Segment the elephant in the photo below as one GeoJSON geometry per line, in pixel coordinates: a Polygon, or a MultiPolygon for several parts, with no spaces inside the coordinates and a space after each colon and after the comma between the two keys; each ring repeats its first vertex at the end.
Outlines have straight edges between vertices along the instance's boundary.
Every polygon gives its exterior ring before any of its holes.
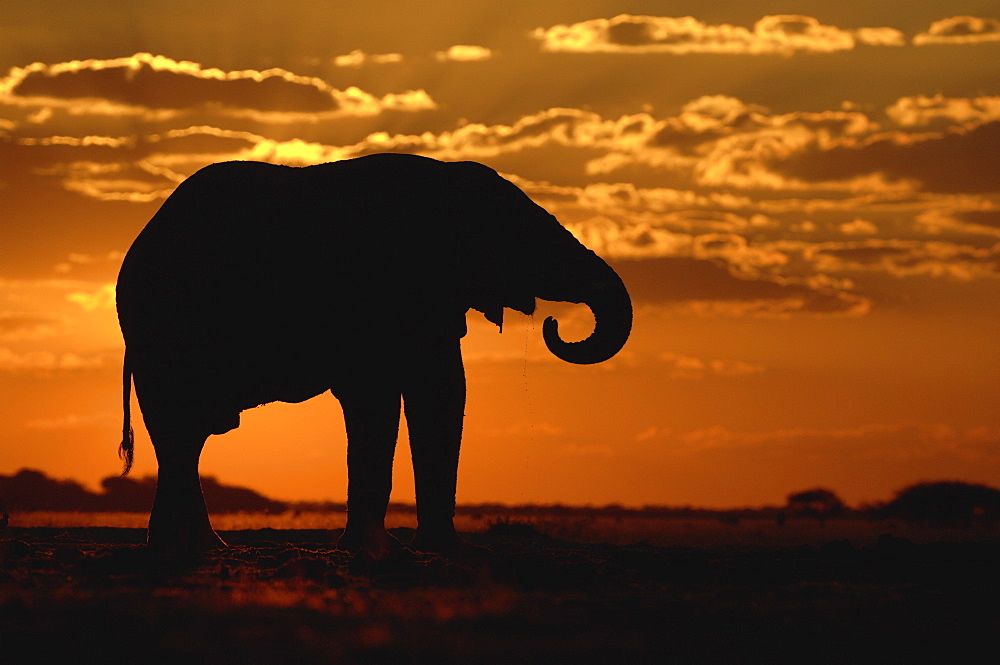
{"type": "Polygon", "coordinates": [[[331,390],[343,409],[348,441],[347,523],[337,547],[378,557],[399,546],[384,528],[401,410],[408,424],[418,517],[412,549],[447,552],[461,544],[453,523],[466,390],[460,340],[466,333],[466,312],[474,308],[502,330],[504,306],[530,316],[538,299],[587,304],[595,318],[594,332],[579,342],[564,342],[553,317],[545,319],[541,334],[550,353],[570,363],[587,364],[608,360],[624,346],[632,327],[632,307],[627,289],[614,270],[515,185],[484,165],[388,152],[299,168],[239,160],[208,165],[181,182],[138,235],[124,257],[117,282],[117,312],[126,350],[123,365],[124,423],[119,452],[127,474],[133,463],[134,438],[129,410],[133,385],[158,464],[158,481],[147,532],[147,546],[159,552],[194,553],[226,546],[211,526],[200,485],[198,462],[207,437],[237,428],[242,410],[277,401],[297,403],[331,390]]]}

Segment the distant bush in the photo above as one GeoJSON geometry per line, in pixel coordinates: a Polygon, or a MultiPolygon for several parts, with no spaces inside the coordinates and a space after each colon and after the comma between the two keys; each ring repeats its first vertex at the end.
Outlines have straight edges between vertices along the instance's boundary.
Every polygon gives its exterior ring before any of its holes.
{"type": "MultiPolygon", "coordinates": [[[[54,479],[37,470],[23,469],[11,476],[0,475],[0,503],[5,503],[11,511],[148,512],[152,505],[156,487],[156,479],[152,477],[136,479],[115,476],[106,478],[101,483],[103,493],[93,493],[75,481],[54,479]]],[[[202,486],[210,512],[217,513],[240,512],[284,512],[288,504],[265,497],[251,489],[221,484],[213,476],[202,477],[202,486]]]]}
{"type": "Polygon", "coordinates": [[[787,511],[792,515],[809,517],[814,518],[822,522],[831,517],[841,514],[845,509],[845,505],[833,491],[823,488],[815,488],[791,494],[787,498],[787,511]]]}
{"type": "Polygon", "coordinates": [[[1000,522],[1000,490],[985,485],[954,481],[924,482],[909,486],[897,492],[895,498],[875,511],[881,517],[902,519],[906,521],[946,525],[1000,522]]]}
{"type": "Polygon", "coordinates": [[[542,537],[545,535],[532,523],[527,521],[515,520],[504,517],[502,517],[487,521],[487,533],[491,535],[498,536],[516,538],[533,538],[542,537]]]}

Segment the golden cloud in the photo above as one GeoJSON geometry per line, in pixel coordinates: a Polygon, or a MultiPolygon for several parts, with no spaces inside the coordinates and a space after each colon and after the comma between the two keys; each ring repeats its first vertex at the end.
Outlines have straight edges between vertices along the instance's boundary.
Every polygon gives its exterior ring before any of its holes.
{"type": "Polygon", "coordinates": [[[805,249],[804,253],[813,263],[816,270],[822,273],[851,272],[882,272],[897,278],[914,277],[918,276],[949,279],[954,281],[965,282],[981,279],[1000,279],[1000,244],[982,248],[938,240],[925,241],[892,239],[888,240],[869,239],[864,241],[819,243],[805,249]]]}
{"type": "Polygon", "coordinates": [[[50,430],[72,430],[90,427],[107,427],[119,425],[120,414],[109,412],[98,412],[89,414],[69,414],[52,418],[27,420],[24,425],[27,429],[50,430]]]}
{"type": "Polygon", "coordinates": [[[945,125],[958,123],[969,127],[1000,120],[1000,96],[985,96],[966,98],[949,98],[939,94],[932,96],[921,95],[901,98],[885,110],[887,115],[899,125],[903,127],[926,127],[930,125],[945,125]]]}
{"type": "Polygon", "coordinates": [[[671,378],[688,379],[700,379],[709,376],[742,377],[761,373],[765,371],[765,365],[741,360],[723,360],[717,359],[707,360],[672,352],[662,352],[657,359],[669,367],[668,374],[671,378]]]}
{"type": "Polygon", "coordinates": [[[860,219],[856,219],[852,221],[840,224],[839,228],[845,235],[869,235],[876,234],[878,230],[877,226],[868,220],[860,219]]]}
{"type": "MultiPolygon", "coordinates": [[[[631,196],[634,207],[653,212],[683,205],[695,188],[714,190],[712,205],[723,208],[748,207],[748,199],[738,190],[811,191],[908,195],[935,179],[922,171],[936,169],[953,181],[948,191],[982,191],[991,169],[983,168],[964,176],[956,169],[942,170],[943,161],[894,159],[892,153],[948,151],[978,155],[974,144],[958,138],[972,132],[988,135],[1000,108],[996,97],[969,98],[916,97],[900,99],[885,112],[902,127],[944,124],[947,131],[931,134],[879,133],[879,123],[859,110],[837,110],[775,114],[765,108],[722,95],[710,95],[688,102],[676,116],[657,118],[647,112],[608,118],[577,108],[551,108],[524,116],[511,125],[468,123],[452,131],[403,134],[375,131],[353,145],[329,145],[297,138],[278,140],[257,134],[201,125],[139,137],[57,137],[18,139],[20,145],[142,148],[146,154],[129,171],[109,172],[100,178],[75,168],[67,182],[73,190],[96,198],[147,201],[162,197],[181,177],[208,163],[225,159],[250,159],[299,166],[349,158],[377,152],[410,152],[443,159],[487,160],[545,147],[579,149],[583,176],[607,178],[624,169],[640,168],[670,175],[670,182],[687,187],[645,189],[641,199],[622,190],[614,194],[618,208],[631,196]]],[[[610,195],[590,189],[591,198],[610,195]]]]}
{"type": "Polygon", "coordinates": [[[1000,144],[1000,120],[977,125],[973,123],[949,127],[944,131],[913,134],[898,131],[873,134],[860,140],[853,137],[845,137],[823,142],[812,142],[798,150],[785,153],[757,154],[758,160],[750,163],[756,168],[763,162],[769,171],[774,171],[803,183],[814,183],[824,186],[831,182],[856,182],[872,179],[882,182],[881,190],[893,187],[940,192],[984,193],[1000,191],[996,175],[1000,162],[1000,154],[992,147],[1000,144]]]}
{"type": "Polygon", "coordinates": [[[860,42],[867,45],[878,46],[905,46],[906,42],[906,38],[902,32],[893,28],[885,27],[877,28],[861,28],[853,31],[855,38],[860,42]]]}
{"type": "Polygon", "coordinates": [[[95,290],[90,292],[84,291],[76,291],[69,293],[66,297],[67,301],[78,305],[87,311],[92,311],[101,309],[114,310],[116,303],[116,293],[115,284],[111,283],[107,283],[102,285],[95,290]]]}
{"type": "Polygon", "coordinates": [[[67,371],[99,368],[105,364],[105,358],[101,356],[84,356],[74,353],[57,353],[46,351],[35,351],[23,353],[17,353],[6,347],[0,347],[0,370],[7,371],[29,371],[34,372],[67,371]]]}
{"type": "Polygon", "coordinates": [[[970,16],[956,16],[933,22],[926,32],[917,34],[913,39],[914,45],[943,44],[967,44],[1000,41],[1000,20],[992,18],[981,18],[970,16]]]}
{"type": "Polygon", "coordinates": [[[53,336],[56,332],[56,326],[61,320],[53,316],[33,314],[16,311],[2,311],[0,315],[0,339],[8,342],[25,341],[32,341],[53,336]]]}
{"type": "Polygon", "coordinates": [[[124,256],[124,252],[113,250],[105,254],[99,255],[76,253],[70,253],[66,260],[57,264],[54,268],[57,273],[65,275],[75,271],[78,272],[81,268],[113,266],[117,267],[121,262],[124,256]]]}
{"type": "Polygon", "coordinates": [[[611,263],[627,285],[635,302],[665,307],[690,316],[727,317],[751,316],[785,318],[795,315],[822,317],[863,316],[870,310],[871,302],[864,296],[846,291],[833,284],[823,284],[820,280],[796,279],[764,274],[751,275],[742,274],[718,261],[704,260],[687,257],[665,257],[645,260],[612,260],[611,263]]]}
{"type": "Polygon", "coordinates": [[[441,62],[449,61],[464,62],[483,61],[492,58],[493,54],[492,50],[486,47],[475,45],[453,45],[446,50],[437,52],[434,55],[435,59],[441,62]]]}
{"type": "MultiPolygon", "coordinates": [[[[24,371],[44,374],[55,371],[93,369],[121,363],[119,353],[106,351],[120,347],[121,339],[114,321],[114,284],[65,278],[40,280],[0,280],[0,337],[6,346],[0,347],[0,371],[24,371]],[[88,331],[82,339],[80,331],[88,331]],[[110,310],[112,314],[110,321],[107,315],[110,310]]],[[[93,257],[93,265],[110,263],[105,257],[93,257]]],[[[83,261],[83,255],[77,255],[76,260],[83,261]]],[[[81,265],[92,265],[84,261],[81,265]]]]}
{"type": "Polygon", "coordinates": [[[904,43],[902,34],[893,28],[862,28],[856,32],[822,24],[813,17],[798,15],[778,15],[764,16],[754,24],[753,29],[728,24],[710,25],[692,17],[665,17],[622,14],[610,19],[593,19],[569,25],[557,25],[547,29],[539,28],[532,33],[546,51],[622,53],[667,53],[678,54],[705,53],[790,55],[797,52],[829,52],[853,49],[858,41],[868,45],[899,46],[904,43]]]}
{"type": "Polygon", "coordinates": [[[1000,429],[989,426],[968,427],[964,428],[938,423],[900,423],[896,424],[867,424],[852,428],[802,428],[753,433],[735,431],[719,426],[696,430],[680,431],[669,427],[655,426],[646,427],[635,435],[635,441],[670,441],[670,446],[659,446],[674,455],[686,455],[711,450],[726,450],[768,448],[775,454],[801,455],[804,449],[820,453],[835,448],[839,456],[848,455],[858,460],[924,458],[940,455],[956,456],[967,461],[979,461],[996,458],[1000,449],[1000,429]]]}
{"type": "Polygon", "coordinates": [[[68,107],[77,112],[111,115],[134,116],[161,120],[200,111],[273,122],[287,122],[353,116],[375,115],[385,110],[420,111],[437,107],[424,90],[415,90],[378,97],[354,87],[340,90],[315,77],[300,76],[282,69],[225,71],[149,53],[138,53],[128,57],[105,60],[95,59],[48,64],[37,62],[25,67],[14,68],[0,82],[0,102],[68,107]]]}
{"type": "Polygon", "coordinates": [[[376,54],[368,54],[359,49],[356,49],[350,53],[339,56],[333,57],[333,63],[339,67],[357,68],[369,63],[376,64],[385,64],[402,62],[403,56],[398,53],[376,54]]]}

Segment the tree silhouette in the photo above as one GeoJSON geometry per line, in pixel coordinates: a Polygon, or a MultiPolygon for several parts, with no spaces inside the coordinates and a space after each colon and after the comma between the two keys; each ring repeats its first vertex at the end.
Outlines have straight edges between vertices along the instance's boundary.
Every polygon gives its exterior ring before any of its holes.
{"type": "Polygon", "coordinates": [[[792,515],[816,518],[822,524],[828,518],[842,513],[845,507],[842,501],[833,491],[823,488],[814,488],[790,494],[787,498],[787,511],[792,515]]]}
{"type": "Polygon", "coordinates": [[[907,487],[897,492],[895,498],[880,509],[877,513],[883,517],[899,518],[911,522],[922,522],[936,524],[951,524],[956,525],[982,523],[988,524],[1000,521],[1000,490],[985,485],[968,483],[959,481],[941,481],[939,482],[922,482],[907,487]]]}
{"type": "Polygon", "coordinates": [[[41,471],[30,469],[22,469],[11,476],[0,475],[0,495],[8,510],[15,511],[35,510],[44,511],[74,510],[83,511],[100,510],[100,497],[89,491],[77,482],[70,480],[58,480],[49,477],[41,471]]]}
{"type": "MultiPolygon", "coordinates": [[[[23,469],[11,476],[0,475],[0,516],[7,510],[32,511],[92,511],[147,512],[152,504],[156,488],[156,479],[152,477],[135,479],[113,476],[100,481],[103,493],[91,492],[75,481],[54,479],[37,470],[23,469]]],[[[266,497],[249,488],[222,484],[215,477],[207,476],[201,480],[206,499],[213,513],[242,512],[282,512],[287,509],[287,504],[266,497]]]]}

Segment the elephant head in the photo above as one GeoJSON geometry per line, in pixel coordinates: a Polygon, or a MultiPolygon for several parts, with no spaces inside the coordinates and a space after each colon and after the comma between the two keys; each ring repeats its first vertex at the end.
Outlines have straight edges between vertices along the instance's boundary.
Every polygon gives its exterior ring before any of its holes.
{"type": "Polygon", "coordinates": [[[628,291],[620,278],[606,262],[584,246],[550,214],[535,203],[517,187],[481,164],[463,163],[452,166],[471,169],[489,182],[478,181],[472,200],[477,214],[484,217],[481,224],[496,231],[484,232],[471,253],[476,265],[470,270],[476,289],[473,306],[502,329],[502,308],[507,307],[528,315],[535,311],[535,299],[583,304],[592,311],[595,321],[594,331],[586,338],[572,343],[560,338],[557,319],[547,316],[542,327],[543,339],[549,351],[562,360],[577,364],[592,364],[605,361],[619,352],[629,337],[632,323],[632,307],[628,291]],[[483,215],[485,197],[488,214],[483,215]]]}

